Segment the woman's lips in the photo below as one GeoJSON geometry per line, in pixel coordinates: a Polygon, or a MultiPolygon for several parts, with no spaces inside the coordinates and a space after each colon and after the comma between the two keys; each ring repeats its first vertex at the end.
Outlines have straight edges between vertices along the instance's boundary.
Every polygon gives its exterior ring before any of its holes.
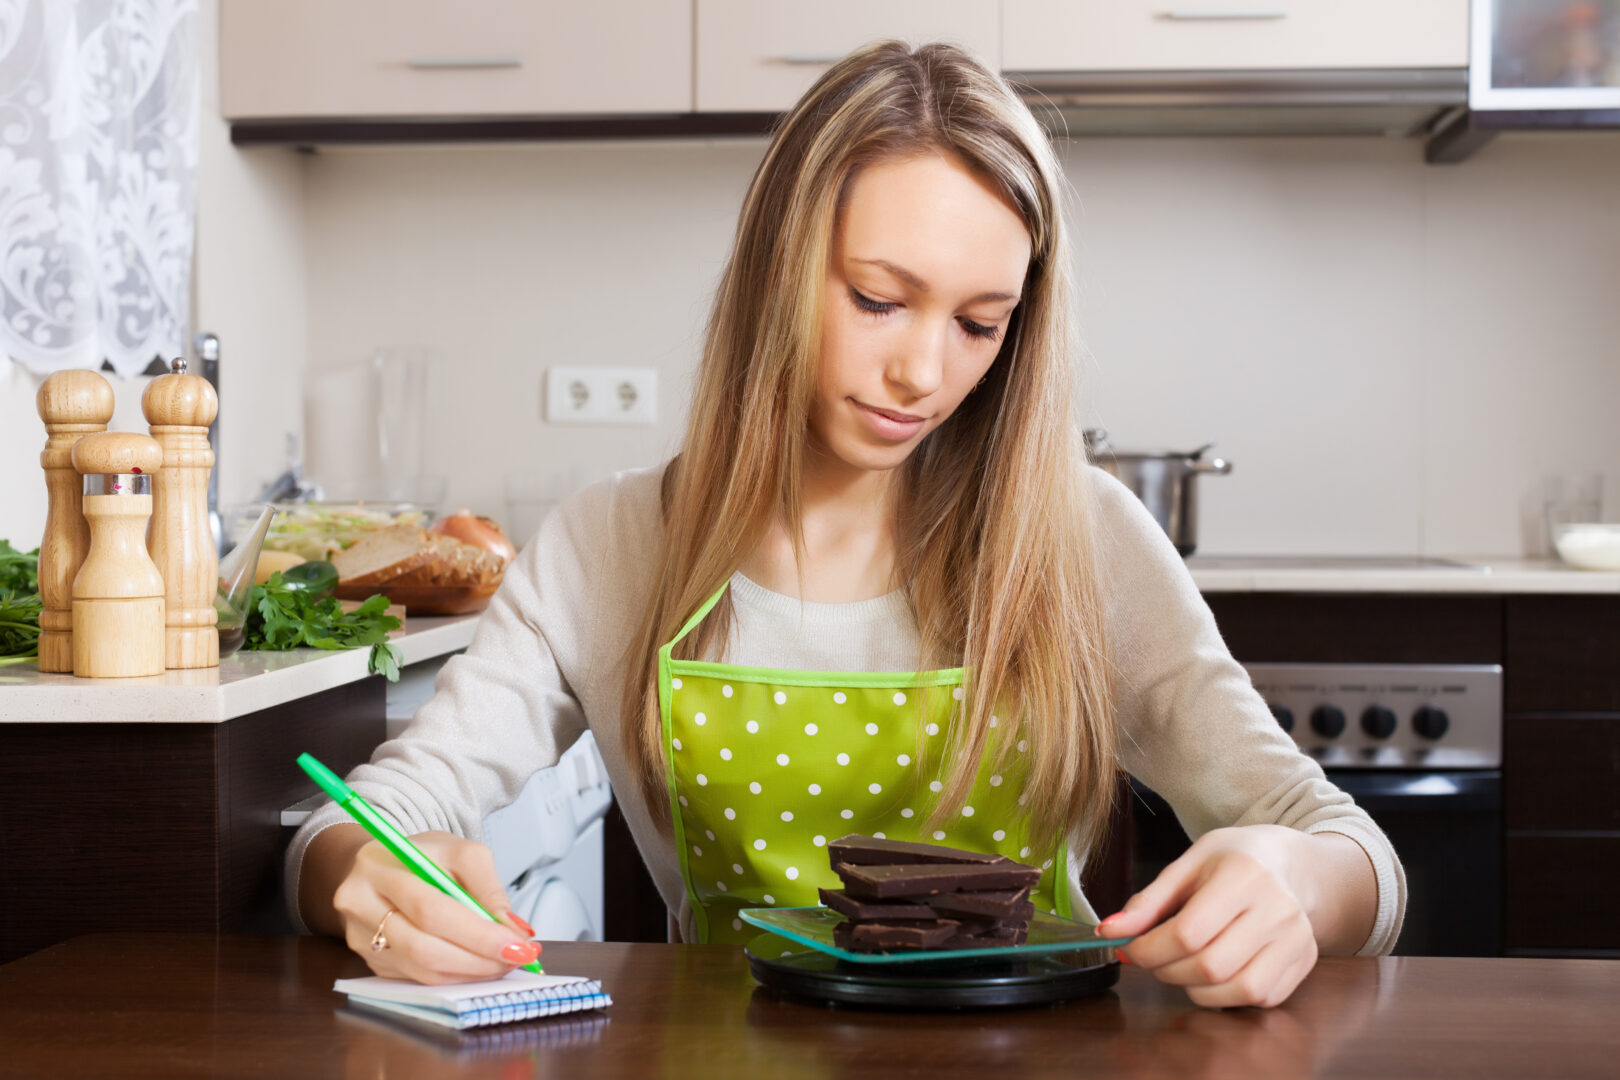
{"type": "Polygon", "coordinates": [[[879,408],[851,399],[861,415],[875,434],[888,441],[904,441],[914,436],[926,420],[925,418],[901,412],[879,408]]]}

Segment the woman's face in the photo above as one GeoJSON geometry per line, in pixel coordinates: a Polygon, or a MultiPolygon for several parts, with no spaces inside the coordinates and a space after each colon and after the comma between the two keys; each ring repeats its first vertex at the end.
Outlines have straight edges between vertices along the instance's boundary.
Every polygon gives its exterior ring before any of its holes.
{"type": "Polygon", "coordinates": [[[955,158],[931,155],[878,162],[857,174],[834,235],[824,299],[817,394],[810,420],[811,437],[818,447],[851,468],[889,471],[903,463],[921,440],[952,414],[993,364],[1020,295],[1031,254],[1030,236],[1017,212],[955,158]]]}

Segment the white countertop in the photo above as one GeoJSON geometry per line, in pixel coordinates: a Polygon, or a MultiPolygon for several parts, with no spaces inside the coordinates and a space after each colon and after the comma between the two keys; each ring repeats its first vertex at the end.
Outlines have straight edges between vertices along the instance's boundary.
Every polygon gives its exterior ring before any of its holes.
{"type": "MultiPolygon", "coordinates": [[[[94,722],[179,722],[218,723],[367,678],[383,678],[368,671],[369,648],[335,651],[302,648],[285,652],[240,651],[222,661],[217,668],[166,671],[163,675],[128,679],[91,679],[62,674],[43,674],[30,664],[0,667],[0,723],[81,721],[94,722]]],[[[472,640],[478,614],[440,617],[411,617],[390,639],[401,651],[404,666],[464,649],[472,640]]]]}
{"type": "Polygon", "coordinates": [[[1235,557],[1194,555],[1186,560],[1195,582],[1203,593],[1260,592],[1329,593],[1353,592],[1487,594],[1620,594],[1620,572],[1579,571],[1555,559],[1515,559],[1496,557],[1425,560],[1426,565],[1401,565],[1418,560],[1343,559],[1300,557],[1235,557]]]}

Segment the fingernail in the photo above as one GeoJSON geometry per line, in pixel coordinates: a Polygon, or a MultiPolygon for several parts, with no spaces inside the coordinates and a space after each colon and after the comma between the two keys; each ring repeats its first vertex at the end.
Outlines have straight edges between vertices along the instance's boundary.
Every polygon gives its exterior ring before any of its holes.
{"type": "Polygon", "coordinates": [[[1120,964],[1130,966],[1132,963],[1124,953],[1116,953],[1116,956],[1120,964]]]}
{"type": "Polygon", "coordinates": [[[507,944],[501,951],[501,958],[510,965],[519,966],[534,962],[539,954],[538,948],[531,943],[514,943],[507,944]]]}
{"type": "Polygon", "coordinates": [[[535,933],[531,925],[514,912],[509,910],[505,913],[508,920],[529,937],[534,937],[535,933]]]}

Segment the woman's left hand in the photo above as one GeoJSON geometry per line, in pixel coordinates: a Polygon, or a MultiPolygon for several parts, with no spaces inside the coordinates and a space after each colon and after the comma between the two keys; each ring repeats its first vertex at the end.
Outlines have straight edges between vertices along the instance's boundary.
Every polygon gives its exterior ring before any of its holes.
{"type": "Polygon", "coordinates": [[[1213,830],[1198,839],[1187,852],[1166,867],[1154,881],[1098,927],[1100,936],[1137,938],[1120,951],[1131,964],[1142,967],[1164,982],[1185,987],[1193,1003],[1206,1007],[1275,1006],[1285,1001],[1316,963],[1319,948],[1305,901],[1298,895],[1299,867],[1309,861],[1310,836],[1282,826],[1256,825],[1213,830]]]}

